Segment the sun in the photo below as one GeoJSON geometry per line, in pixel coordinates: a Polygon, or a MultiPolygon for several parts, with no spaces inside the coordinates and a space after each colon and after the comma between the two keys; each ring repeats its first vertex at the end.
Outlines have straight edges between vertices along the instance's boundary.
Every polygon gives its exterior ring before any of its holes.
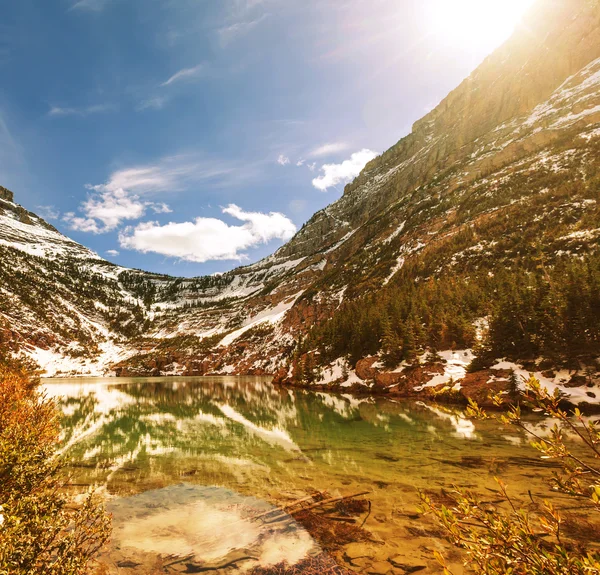
{"type": "Polygon", "coordinates": [[[484,46],[492,49],[498,46],[510,36],[524,15],[533,4],[535,0],[428,0],[428,15],[430,33],[443,44],[477,48],[484,46]]]}

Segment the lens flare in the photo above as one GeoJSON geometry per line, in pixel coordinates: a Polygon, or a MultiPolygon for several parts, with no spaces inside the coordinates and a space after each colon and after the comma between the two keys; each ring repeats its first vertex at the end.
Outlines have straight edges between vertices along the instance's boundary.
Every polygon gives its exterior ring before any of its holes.
{"type": "Polygon", "coordinates": [[[429,27],[433,36],[437,38],[439,42],[449,45],[457,45],[465,47],[494,46],[499,45],[510,36],[519,22],[532,5],[535,0],[432,0],[428,5],[429,27]]]}

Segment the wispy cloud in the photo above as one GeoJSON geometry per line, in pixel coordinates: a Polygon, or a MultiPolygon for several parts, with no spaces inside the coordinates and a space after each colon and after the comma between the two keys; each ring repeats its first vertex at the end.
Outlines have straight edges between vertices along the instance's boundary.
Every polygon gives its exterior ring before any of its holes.
{"type": "Polygon", "coordinates": [[[324,191],[341,183],[345,184],[351,181],[359,175],[369,161],[373,160],[378,154],[368,149],[364,149],[351,155],[350,159],[345,161],[340,164],[326,164],[321,167],[322,174],[312,181],[313,186],[319,190],[324,191]]]}
{"type": "Polygon", "coordinates": [[[296,227],[291,220],[283,214],[275,212],[268,213],[246,212],[233,203],[221,211],[226,214],[244,223],[240,225],[230,225],[220,219],[199,217],[192,221],[177,223],[171,222],[162,226],[156,222],[147,222],[125,230],[118,236],[121,247],[145,253],[152,252],[188,261],[200,263],[217,260],[243,260],[248,258],[245,250],[277,239],[287,241],[296,233],[296,227]]]}
{"type": "Polygon", "coordinates": [[[96,114],[103,114],[117,111],[118,108],[112,104],[99,104],[85,107],[66,107],[52,106],[47,114],[51,117],[60,117],[75,116],[84,117],[96,114]]]}
{"type": "Polygon", "coordinates": [[[79,0],[72,5],[69,9],[69,11],[81,11],[98,12],[102,11],[105,7],[111,0],[79,0]]]}
{"type": "Polygon", "coordinates": [[[226,46],[237,38],[250,32],[250,31],[268,18],[270,14],[266,13],[254,19],[246,21],[239,21],[229,25],[221,27],[218,31],[220,41],[222,46],[226,46]]]}
{"type": "Polygon", "coordinates": [[[106,251],[106,254],[110,256],[115,257],[120,255],[120,252],[117,250],[111,249],[106,251]]]}
{"type": "Polygon", "coordinates": [[[39,205],[35,207],[38,214],[39,215],[46,220],[56,220],[60,218],[60,213],[55,207],[50,205],[49,206],[39,205]]]}
{"type": "Polygon", "coordinates": [[[228,5],[228,11],[232,17],[237,17],[246,16],[251,13],[256,13],[257,9],[261,9],[266,6],[278,2],[278,0],[226,0],[228,5]]]}
{"type": "Polygon", "coordinates": [[[156,195],[184,191],[193,185],[222,186],[242,181],[253,173],[253,166],[247,167],[189,154],[183,154],[164,158],[155,163],[121,169],[112,173],[107,181],[101,184],[88,184],[89,196],[80,206],[77,213],[71,212],[64,215],[63,219],[74,230],[98,234],[115,230],[125,221],[139,220],[149,211],[159,214],[171,213],[171,209],[166,203],[148,198],[156,195]]]}
{"type": "Polygon", "coordinates": [[[206,64],[199,64],[197,66],[180,70],[174,74],[164,82],[161,85],[161,87],[165,87],[173,84],[178,82],[187,81],[192,81],[197,79],[205,73],[206,69],[206,64]]]}
{"type": "Polygon", "coordinates": [[[168,104],[169,98],[165,96],[159,96],[146,99],[140,102],[136,108],[137,111],[154,110],[161,110],[168,104]]]}
{"type": "Polygon", "coordinates": [[[182,154],[166,157],[154,163],[126,168],[115,171],[105,183],[96,185],[87,185],[88,189],[98,192],[113,191],[122,189],[139,194],[184,191],[191,183],[200,183],[219,182],[234,176],[237,170],[243,170],[243,168],[234,164],[217,160],[212,160],[193,154],[182,154]]]}
{"type": "MultiPolygon", "coordinates": [[[[335,142],[333,143],[329,143],[322,145],[307,152],[305,157],[301,157],[297,160],[295,160],[295,165],[299,167],[307,166],[310,171],[315,171],[317,165],[315,162],[309,163],[308,162],[307,158],[315,159],[336,154],[348,149],[349,145],[344,142],[335,142]]],[[[280,165],[285,166],[291,164],[290,158],[284,154],[280,154],[277,161],[280,165]]]]}
{"type": "Polygon", "coordinates": [[[336,142],[334,143],[328,143],[318,147],[312,150],[309,154],[309,156],[314,158],[321,157],[341,152],[346,150],[350,147],[347,143],[343,142],[336,142]]]}

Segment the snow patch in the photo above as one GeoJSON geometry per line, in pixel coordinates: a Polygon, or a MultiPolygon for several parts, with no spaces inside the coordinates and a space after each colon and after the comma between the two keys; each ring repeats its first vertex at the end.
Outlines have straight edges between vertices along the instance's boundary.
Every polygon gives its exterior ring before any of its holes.
{"type": "MultiPolygon", "coordinates": [[[[554,393],[558,389],[565,397],[569,401],[574,404],[586,403],[593,404],[600,404],[600,389],[596,386],[592,388],[585,387],[567,388],[563,385],[570,380],[573,373],[566,370],[563,370],[556,373],[553,379],[548,378],[540,372],[533,372],[534,377],[539,380],[542,387],[546,388],[550,393],[554,393]],[[590,391],[594,393],[596,397],[594,398],[587,395],[590,391]]],[[[520,389],[524,391],[526,387],[525,383],[529,378],[532,372],[525,370],[520,366],[514,363],[507,361],[501,361],[492,367],[493,370],[514,370],[518,378],[520,389]]]]}
{"type": "Polygon", "coordinates": [[[397,229],[385,240],[384,241],[385,245],[390,243],[400,234],[401,234],[404,229],[407,222],[403,221],[397,229]]]}
{"type": "Polygon", "coordinates": [[[404,256],[399,256],[394,266],[387,277],[385,279],[383,283],[384,286],[388,284],[391,280],[402,268],[404,266],[405,260],[404,256]]]}
{"type": "Polygon", "coordinates": [[[268,323],[274,325],[278,323],[283,319],[287,312],[291,309],[303,292],[300,292],[295,295],[282,302],[275,307],[266,309],[247,321],[242,327],[234,331],[226,336],[220,341],[219,346],[226,347],[230,345],[247,331],[261,324],[268,323]]]}
{"type": "Polygon", "coordinates": [[[452,388],[456,392],[461,389],[460,382],[465,376],[467,372],[467,368],[474,358],[474,356],[471,350],[451,351],[452,350],[438,353],[446,362],[443,374],[434,376],[429,382],[421,386],[417,386],[412,389],[419,392],[428,387],[435,387],[440,385],[449,383],[451,381],[455,382],[452,388]]]}
{"type": "Polygon", "coordinates": [[[336,361],[323,369],[321,377],[314,385],[328,385],[334,383],[338,383],[343,387],[350,387],[355,384],[365,385],[365,382],[357,376],[355,371],[349,368],[345,359],[340,357],[336,361]]]}

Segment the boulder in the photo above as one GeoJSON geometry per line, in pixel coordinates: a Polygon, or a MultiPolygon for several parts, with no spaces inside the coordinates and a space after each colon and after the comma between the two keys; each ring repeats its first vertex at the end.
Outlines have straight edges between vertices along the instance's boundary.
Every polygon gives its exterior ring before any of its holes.
{"type": "MultiPolygon", "coordinates": [[[[491,396],[502,392],[507,392],[509,388],[508,376],[509,374],[507,370],[484,370],[473,373],[468,373],[463,379],[461,383],[461,393],[467,400],[471,399],[477,403],[482,407],[493,407],[494,405],[491,396]]],[[[510,399],[506,395],[506,403],[510,399]]]]}
{"type": "Polygon", "coordinates": [[[372,356],[361,360],[357,362],[355,370],[356,374],[360,379],[365,380],[373,380],[378,373],[378,369],[372,366],[380,360],[377,356],[372,356]]]}
{"type": "Polygon", "coordinates": [[[13,192],[1,186],[0,187],[0,199],[14,203],[14,196],[13,192]]]}
{"type": "Polygon", "coordinates": [[[408,367],[399,372],[380,373],[375,378],[375,383],[387,387],[397,385],[398,387],[393,390],[393,393],[405,396],[411,396],[420,394],[413,389],[428,383],[435,375],[444,374],[444,366],[440,364],[427,364],[422,366],[408,367]]]}
{"type": "Polygon", "coordinates": [[[377,373],[374,378],[376,386],[387,388],[392,386],[401,384],[406,383],[407,377],[405,373],[401,372],[388,372],[384,373],[377,373]]]}
{"type": "Polygon", "coordinates": [[[580,375],[573,375],[569,381],[565,385],[565,387],[570,388],[584,387],[588,383],[588,379],[584,376],[580,375]]]}

